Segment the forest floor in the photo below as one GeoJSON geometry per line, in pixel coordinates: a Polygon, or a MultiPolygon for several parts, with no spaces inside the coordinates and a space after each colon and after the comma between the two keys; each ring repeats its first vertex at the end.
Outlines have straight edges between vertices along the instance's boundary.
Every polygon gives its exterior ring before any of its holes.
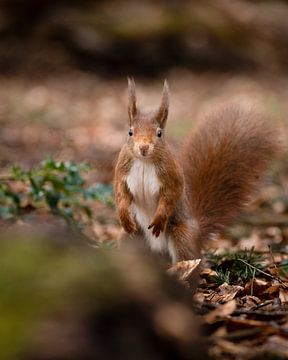
{"type": "MultiPolygon", "coordinates": [[[[211,357],[217,359],[259,359],[271,352],[271,358],[288,358],[287,336],[288,332],[288,251],[288,162],[284,155],[270,170],[261,190],[238,224],[230,229],[226,235],[210,243],[206,250],[200,285],[195,299],[197,311],[209,342],[211,357]]],[[[79,72],[74,72],[56,77],[37,79],[32,77],[2,78],[0,88],[0,176],[13,191],[25,192],[25,186],[21,182],[9,181],[12,165],[17,164],[26,169],[35,168],[44,159],[51,156],[59,161],[89,162],[92,168],[84,179],[90,184],[112,185],[115,158],[126,136],[127,124],[126,106],[127,102],[126,79],[106,80],[79,72]]],[[[271,116],[276,126],[281,126],[286,140],[288,128],[287,118],[288,112],[288,76],[263,74],[196,74],[176,69],[168,78],[171,90],[171,108],[167,132],[172,145],[175,149],[186,134],[195,124],[200,114],[219,103],[230,101],[237,101],[253,107],[262,109],[271,116]]],[[[102,201],[90,202],[93,216],[85,226],[84,232],[92,241],[111,244],[119,237],[120,227],[113,207],[102,201]]],[[[24,210],[14,218],[0,221],[1,227],[22,226],[33,226],[42,223],[49,228],[49,223],[64,225],[40,206],[35,207],[26,199],[24,210]]],[[[160,98],[162,83],[158,80],[136,79],[137,91],[140,106],[156,106],[160,98]]]]}

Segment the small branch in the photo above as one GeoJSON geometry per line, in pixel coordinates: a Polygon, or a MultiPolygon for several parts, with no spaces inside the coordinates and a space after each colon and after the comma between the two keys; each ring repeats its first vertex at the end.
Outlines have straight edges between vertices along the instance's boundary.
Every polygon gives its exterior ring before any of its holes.
{"type": "Polygon", "coordinates": [[[259,269],[252,265],[246,262],[246,261],[242,259],[238,259],[236,260],[240,261],[251,268],[268,277],[279,282],[284,288],[288,288],[288,286],[278,277],[276,277],[259,269]]]}
{"type": "Polygon", "coordinates": [[[273,304],[273,300],[269,300],[256,306],[251,309],[254,310],[260,309],[267,306],[271,304],[273,304]]]}
{"type": "Polygon", "coordinates": [[[272,263],[273,261],[274,268],[278,270],[276,264],[272,250],[271,245],[268,245],[269,251],[269,253],[271,257],[272,263]]]}

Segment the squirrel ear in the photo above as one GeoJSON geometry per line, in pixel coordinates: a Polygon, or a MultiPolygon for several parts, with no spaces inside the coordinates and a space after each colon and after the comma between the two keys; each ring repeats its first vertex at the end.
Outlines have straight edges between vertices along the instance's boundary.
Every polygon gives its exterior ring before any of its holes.
{"type": "Polygon", "coordinates": [[[136,91],[134,79],[128,77],[128,107],[129,121],[131,127],[137,113],[136,100],[136,91]]]}
{"type": "Polygon", "coordinates": [[[168,115],[169,107],[169,88],[167,80],[165,80],[164,83],[163,89],[161,102],[156,116],[156,120],[161,128],[163,128],[165,127],[168,115]]]}

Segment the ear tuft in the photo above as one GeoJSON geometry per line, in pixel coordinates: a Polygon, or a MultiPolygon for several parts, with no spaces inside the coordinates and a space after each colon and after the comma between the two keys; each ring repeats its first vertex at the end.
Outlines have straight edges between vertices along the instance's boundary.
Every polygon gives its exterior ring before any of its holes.
{"type": "Polygon", "coordinates": [[[156,116],[156,119],[158,123],[161,128],[164,128],[166,124],[169,110],[169,88],[167,80],[165,79],[162,93],[162,97],[158,112],[156,116]]]}
{"type": "Polygon", "coordinates": [[[136,100],[136,89],[134,79],[128,77],[128,109],[129,121],[129,125],[131,126],[134,120],[137,113],[136,100]]]}

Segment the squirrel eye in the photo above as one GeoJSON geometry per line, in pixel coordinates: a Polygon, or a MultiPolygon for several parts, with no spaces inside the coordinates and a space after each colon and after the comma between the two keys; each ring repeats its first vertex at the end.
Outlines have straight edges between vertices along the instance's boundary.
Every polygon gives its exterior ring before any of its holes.
{"type": "Polygon", "coordinates": [[[132,136],[133,134],[132,128],[131,130],[130,128],[128,132],[129,136],[132,136]]]}
{"type": "Polygon", "coordinates": [[[157,137],[159,137],[159,139],[162,135],[162,131],[160,129],[158,130],[157,131],[157,137]]]}

